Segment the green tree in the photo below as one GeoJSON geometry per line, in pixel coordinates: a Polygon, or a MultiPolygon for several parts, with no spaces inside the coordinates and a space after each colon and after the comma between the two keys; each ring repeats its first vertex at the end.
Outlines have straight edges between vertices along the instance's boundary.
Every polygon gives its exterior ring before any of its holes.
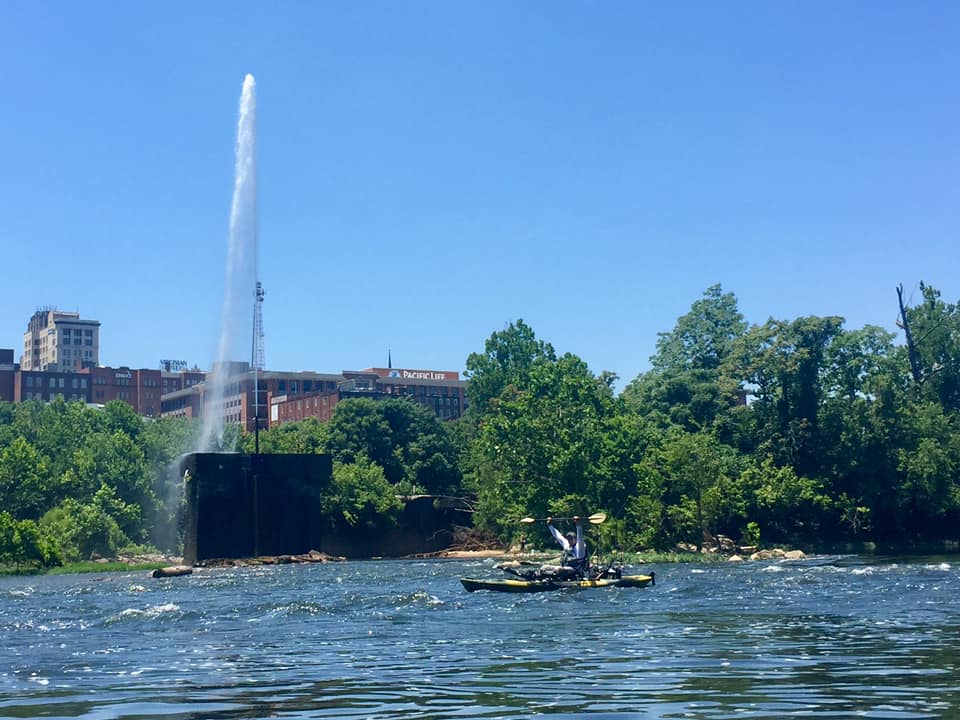
{"type": "Polygon", "coordinates": [[[942,300],[940,291],[921,282],[922,302],[913,307],[905,308],[906,319],[911,330],[911,348],[914,352],[918,366],[919,380],[927,397],[936,400],[948,411],[960,412],[960,303],[947,303],[942,300]]]}
{"type": "Polygon", "coordinates": [[[383,469],[363,455],[358,455],[349,463],[335,462],[332,483],[324,494],[322,501],[322,512],[334,516],[341,515],[351,527],[360,522],[372,527],[394,520],[396,512],[402,508],[402,503],[393,486],[385,476],[383,469]]]}
{"type": "Polygon", "coordinates": [[[510,385],[503,391],[482,420],[477,438],[479,457],[477,472],[479,508],[477,523],[507,537],[517,531],[514,520],[523,515],[549,516],[572,504],[562,498],[577,497],[580,504],[578,514],[585,515],[600,509],[603,498],[597,481],[604,421],[615,411],[615,404],[604,384],[593,375],[581,359],[571,354],[566,354],[555,362],[541,362],[531,369],[522,386],[510,385]]]}
{"type": "Polygon", "coordinates": [[[556,357],[553,347],[548,343],[537,340],[532,328],[520,319],[502,331],[496,332],[486,341],[484,353],[471,353],[466,360],[467,395],[472,413],[482,415],[488,411],[492,402],[496,399],[510,386],[524,387],[532,370],[541,363],[555,363],[556,357]]]}
{"type": "MultiPolygon", "coordinates": [[[[278,453],[303,454],[315,454],[323,452],[327,442],[326,425],[315,418],[307,418],[301,421],[285,423],[276,427],[260,431],[260,452],[265,454],[278,453]]],[[[250,453],[254,452],[254,433],[244,433],[240,439],[240,451],[250,453]]]]}
{"type": "Polygon", "coordinates": [[[768,457],[757,463],[752,463],[741,472],[739,483],[750,499],[749,517],[757,523],[764,537],[783,542],[816,541],[819,537],[819,528],[824,521],[828,521],[833,504],[824,491],[822,482],[812,478],[798,476],[790,466],[779,467],[768,457]]]}
{"type": "Polygon", "coordinates": [[[48,460],[37,451],[23,436],[16,438],[0,452],[0,506],[19,519],[38,519],[47,508],[52,482],[48,469],[48,460]]]}
{"type": "Polygon", "coordinates": [[[652,449],[638,466],[638,471],[642,476],[641,487],[649,497],[648,501],[635,506],[634,511],[645,507],[647,515],[635,519],[660,529],[654,541],[661,544],[683,541],[695,544],[701,549],[704,540],[720,533],[731,535],[735,527],[742,523],[745,502],[739,487],[731,478],[737,468],[733,450],[721,444],[709,433],[689,433],[675,428],[669,432],[660,445],[652,449]],[[651,517],[651,512],[659,512],[661,517],[651,517]]]}
{"type": "Polygon", "coordinates": [[[693,303],[689,312],[679,318],[673,331],[658,334],[657,353],[651,360],[653,368],[659,372],[674,373],[692,370],[711,370],[718,371],[731,353],[736,342],[747,331],[747,324],[739,311],[734,293],[723,293],[719,283],[708,288],[701,299],[693,303]]]}
{"type": "Polygon", "coordinates": [[[75,464],[69,471],[75,479],[71,484],[86,489],[77,499],[82,503],[94,503],[94,497],[105,484],[126,509],[115,518],[125,535],[141,542],[148,537],[147,528],[143,526],[142,519],[155,513],[159,502],[152,486],[151,478],[145,466],[143,451],[136,445],[133,439],[120,429],[96,433],[87,438],[84,448],[75,455],[75,464]]]}
{"type": "Polygon", "coordinates": [[[67,499],[44,515],[39,524],[43,533],[58,544],[60,553],[65,561],[74,562],[88,559],[96,555],[104,557],[113,557],[119,548],[129,545],[132,541],[124,535],[116,521],[101,507],[93,503],[82,504],[72,499],[67,499]]]}
{"type": "Polygon", "coordinates": [[[908,406],[904,418],[907,429],[903,444],[899,451],[900,484],[896,493],[904,524],[909,523],[915,537],[931,532],[941,535],[955,533],[960,514],[960,417],[954,413],[946,413],[939,403],[927,401],[908,406]]]}
{"type": "Polygon", "coordinates": [[[731,293],[724,293],[718,283],[707,289],[702,298],[694,303],[688,313],[680,317],[672,331],[658,334],[657,352],[651,359],[652,370],[640,375],[624,389],[623,398],[629,408],[642,414],[657,412],[691,432],[708,429],[721,423],[736,404],[741,393],[741,377],[731,371],[730,358],[746,333],[747,325],[738,309],[736,297],[731,293]]]}
{"type": "Polygon", "coordinates": [[[9,513],[0,511],[0,565],[15,567],[18,571],[23,568],[48,567],[60,564],[61,560],[56,548],[43,536],[35,522],[31,520],[18,520],[9,513]]]}
{"type": "Polygon", "coordinates": [[[764,326],[751,329],[737,345],[732,362],[741,368],[755,397],[751,407],[758,420],[757,428],[762,439],[758,444],[761,454],[772,454],[778,465],[790,464],[799,475],[815,475],[819,469],[820,452],[827,440],[820,431],[820,409],[824,394],[823,382],[829,345],[841,333],[843,320],[838,317],[804,317],[789,323],[770,319],[764,326]]]}
{"type": "Polygon", "coordinates": [[[326,432],[326,449],[338,462],[351,463],[358,457],[366,457],[382,468],[388,481],[395,485],[404,483],[404,492],[425,492],[433,494],[453,494],[459,491],[461,481],[457,460],[457,452],[441,421],[427,408],[408,399],[400,398],[377,401],[365,398],[344,400],[338,404],[326,432]]]}

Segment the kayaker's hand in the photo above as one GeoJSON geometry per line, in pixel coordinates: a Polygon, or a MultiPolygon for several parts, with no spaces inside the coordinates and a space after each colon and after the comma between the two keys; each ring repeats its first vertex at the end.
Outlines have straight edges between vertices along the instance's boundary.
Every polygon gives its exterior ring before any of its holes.
{"type": "Polygon", "coordinates": [[[548,525],[552,525],[552,517],[548,517],[547,516],[546,521],[548,525]]]}
{"type": "Polygon", "coordinates": [[[574,516],[573,518],[574,524],[578,525],[580,523],[580,519],[579,516],[574,516]]]}

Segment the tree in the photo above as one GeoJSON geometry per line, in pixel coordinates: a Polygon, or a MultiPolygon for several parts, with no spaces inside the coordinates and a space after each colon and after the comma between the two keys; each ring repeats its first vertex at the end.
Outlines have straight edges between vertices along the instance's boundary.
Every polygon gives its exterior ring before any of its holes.
{"type": "Polygon", "coordinates": [[[646,518],[646,522],[662,527],[660,542],[681,540],[695,544],[700,548],[704,540],[719,533],[730,534],[743,517],[744,503],[740,490],[730,478],[735,469],[735,459],[732,449],[721,444],[710,433],[688,433],[676,428],[668,433],[661,445],[651,450],[638,466],[638,472],[644,477],[640,487],[650,496],[647,508],[661,512],[661,518],[646,518]]]}
{"type": "Polygon", "coordinates": [[[813,478],[797,476],[792,467],[779,467],[768,457],[747,466],[740,475],[739,484],[751,502],[748,513],[750,519],[757,523],[763,536],[781,541],[815,541],[819,539],[819,527],[828,517],[833,504],[824,491],[822,483],[813,478]]]}
{"type": "Polygon", "coordinates": [[[358,455],[351,463],[335,462],[332,483],[323,495],[321,506],[323,512],[330,515],[341,515],[351,527],[361,522],[373,527],[384,520],[388,520],[403,506],[394,488],[385,476],[383,469],[363,455],[358,455]]]}
{"type": "Polygon", "coordinates": [[[41,532],[36,523],[31,520],[17,520],[7,512],[0,512],[0,565],[13,565],[18,571],[23,567],[39,566],[46,567],[61,564],[60,556],[56,549],[41,532]]]}
{"type": "Polygon", "coordinates": [[[483,416],[490,408],[491,403],[501,395],[508,386],[524,387],[533,368],[542,363],[552,363],[556,361],[555,349],[548,343],[537,340],[532,328],[519,319],[502,331],[496,332],[486,341],[484,353],[471,353],[466,360],[467,396],[470,403],[469,411],[483,416]]]}
{"type": "Polygon", "coordinates": [[[602,499],[597,482],[597,471],[602,445],[602,426],[615,409],[614,400],[581,359],[571,354],[566,354],[554,362],[543,361],[532,367],[522,386],[510,385],[503,390],[481,421],[477,438],[478,453],[477,480],[480,510],[475,520],[483,526],[507,537],[517,531],[511,522],[522,515],[551,515],[579,503],[579,514],[583,515],[601,509],[602,499]]]}
{"type": "MultiPolygon", "coordinates": [[[[78,499],[82,503],[94,502],[94,495],[100,492],[105,484],[121,504],[109,506],[127,508],[114,518],[125,535],[138,541],[144,541],[148,535],[141,519],[154,515],[159,502],[144,464],[143,452],[128,435],[119,429],[110,432],[96,433],[88,438],[84,450],[76,455],[76,464],[71,470],[75,475],[80,486],[89,489],[78,499]],[[129,507],[136,506],[136,512],[129,507]]],[[[109,513],[108,506],[103,505],[101,509],[109,513]]]]}
{"type": "MultiPolygon", "coordinates": [[[[301,421],[285,423],[276,427],[268,429],[260,429],[260,452],[264,454],[280,453],[303,454],[311,454],[322,453],[327,442],[327,425],[314,418],[307,418],[301,421]]],[[[254,453],[254,433],[244,433],[240,439],[239,447],[242,452],[254,453]]]]}
{"type": "Polygon", "coordinates": [[[901,481],[896,494],[903,519],[911,524],[916,537],[923,532],[955,533],[960,514],[960,416],[954,413],[945,413],[944,408],[935,402],[927,401],[908,406],[904,415],[906,430],[903,444],[899,451],[898,464],[901,481]]]}
{"type": "Polygon", "coordinates": [[[941,298],[941,293],[931,286],[921,283],[920,288],[924,299],[916,307],[904,308],[901,302],[902,327],[911,331],[907,338],[915,379],[929,397],[936,400],[949,411],[960,411],[960,303],[946,303],[941,298]]]}
{"type": "Polygon", "coordinates": [[[707,288],[701,299],[693,303],[689,312],[679,318],[673,331],[658,334],[657,352],[651,359],[654,370],[665,373],[673,373],[694,370],[711,370],[718,371],[731,352],[736,341],[745,334],[748,325],[739,311],[734,293],[723,293],[720,283],[707,288]]]}
{"type": "Polygon", "coordinates": [[[461,480],[457,460],[457,453],[443,424],[428,408],[406,398],[394,398],[378,401],[367,398],[345,400],[337,404],[333,417],[326,428],[326,450],[339,462],[352,463],[359,457],[366,457],[381,467],[388,481],[394,485],[404,484],[401,490],[406,493],[456,494],[460,490],[461,480]]]}
{"type": "Polygon", "coordinates": [[[125,536],[114,519],[101,507],[93,503],[82,504],[72,499],[67,499],[44,515],[39,524],[41,529],[47,536],[56,541],[64,560],[72,562],[89,559],[93,556],[113,557],[118,549],[130,544],[130,539],[125,536]]]}
{"type": "Polygon", "coordinates": [[[746,332],[747,325],[738,309],[736,297],[731,293],[724,293],[718,283],[707,289],[700,300],[693,303],[689,312],[679,318],[672,331],[658,334],[657,353],[651,358],[652,370],[640,375],[628,385],[622,396],[628,407],[642,414],[657,412],[691,432],[707,429],[719,422],[736,405],[740,392],[740,377],[730,373],[729,358],[746,332]]]}
{"type": "Polygon", "coordinates": [[[750,408],[758,415],[758,431],[763,439],[759,446],[763,454],[772,453],[778,465],[790,464],[799,475],[814,475],[818,469],[818,461],[825,439],[820,432],[819,415],[824,393],[823,379],[825,375],[828,350],[832,342],[841,332],[843,319],[838,317],[811,317],[798,318],[790,323],[771,319],[765,325],[751,329],[738,344],[730,361],[742,369],[747,383],[756,397],[750,408]]]}
{"type": "Polygon", "coordinates": [[[48,470],[48,460],[37,451],[23,436],[14,439],[9,446],[0,451],[0,507],[19,519],[38,519],[47,508],[51,491],[52,480],[48,470]]]}

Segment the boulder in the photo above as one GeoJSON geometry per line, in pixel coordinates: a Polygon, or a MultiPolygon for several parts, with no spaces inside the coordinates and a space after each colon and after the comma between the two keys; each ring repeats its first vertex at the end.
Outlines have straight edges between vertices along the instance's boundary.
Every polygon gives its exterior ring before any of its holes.
{"type": "Polygon", "coordinates": [[[786,557],[786,552],[779,548],[773,548],[758,551],[751,554],[750,556],[750,560],[759,560],[782,559],[786,557]]]}

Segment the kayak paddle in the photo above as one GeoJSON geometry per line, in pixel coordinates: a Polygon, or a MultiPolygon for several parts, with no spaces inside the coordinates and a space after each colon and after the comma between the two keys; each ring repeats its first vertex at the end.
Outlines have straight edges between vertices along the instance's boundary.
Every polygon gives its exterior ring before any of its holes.
{"type": "MultiPolygon", "coordinates": [[[[607,514],[600,512],[602,513],[596,513],[586,518],[589,523],[595,525],[602,524],[607,518],[607,514]]],[[[526,517],[519,520],[520,523],[527,524],[532,524],[538,521],[545,521],[547,518],[538,518],[526,517]]],[[[573,520],[573,517],[554,517],[553,520],[573,520]]]]}

